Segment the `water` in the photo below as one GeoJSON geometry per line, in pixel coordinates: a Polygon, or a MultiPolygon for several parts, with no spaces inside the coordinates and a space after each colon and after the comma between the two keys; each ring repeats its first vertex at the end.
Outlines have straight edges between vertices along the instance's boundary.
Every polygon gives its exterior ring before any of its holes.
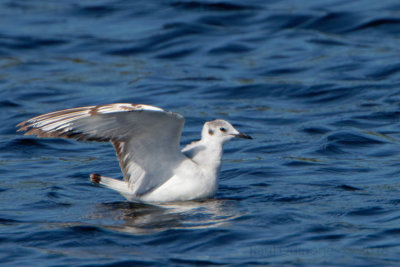
{"type": "Polygon", "coordinates": [[[400,229],[400,136],[399,131],[400,71],[400,6],[397,0],[377,1],[298,1],[294,0],[276,1],[17,1],[0,2],[0,148],[0,259],[4,266],[43,266],[150,265],[154,266],[229,265],[363,266],[367,265],[394,266],[399,265],[400,229]],[[226,146],[218,193],[215,199],[201,202],[188,202],[158,207],[127,202],[115,192],[92,186],[88,180],[89,174],[95,172],[114,177],[122,177],[112,148],[109,144],[79,143],[71,140],[41,139],[23,136],[15,131],[15,124],[36,115],[65,108],[113,102],[129,102],[150,104],[181,113],[186,119],[183,144],[198,139],[203,121],[220,118],[230,121],[240,130],[252,135],[254,140],[235,140],[226,146]]]}

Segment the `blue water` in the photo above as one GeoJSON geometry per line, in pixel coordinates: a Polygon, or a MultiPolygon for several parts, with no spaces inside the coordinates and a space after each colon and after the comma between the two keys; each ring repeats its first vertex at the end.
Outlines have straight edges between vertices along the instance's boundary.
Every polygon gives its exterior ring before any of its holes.
{"type": "Polygon", "coordinates": [[[125,1],[121,0],[83,1],[33,1],[12,0],[0,2],[0,263],[5,266],[184,266],[189,265],[256,266],[264,264],[306,266],[398,266],[400,262],[400,60],[400,5],[398,0],[374,1],[313,0],[253,1],[226,0],[164,1],[125,1]],[[188,202],[160,207],[130,203],[114,191],[92,186],[88,179],[92,171],[113,177],[122,177],[112,146],[100,143],[84,143],[59,139],[40,139],[16,133],[16,124],[33,116],[65,108],[114,102],[144,103],[181,113],[186,119],[182,142],[186,144],[198,138],[203,122],[217,118],[227,119],[240,130],[253,136],[255,140],[235,140],[226,145],[219,189],[215,199],[198,202],[188,202]]]}

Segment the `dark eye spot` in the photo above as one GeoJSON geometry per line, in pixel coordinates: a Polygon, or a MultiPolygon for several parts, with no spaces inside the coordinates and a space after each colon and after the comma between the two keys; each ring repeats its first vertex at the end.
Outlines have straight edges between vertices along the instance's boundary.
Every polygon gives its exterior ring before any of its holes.
{"type": "Polygon", "coordinates": [[[209,135],[213,135],[214,133],[214,131],[210,129],[209,132],[208,130],[209,135]]]}
{"type": "Polygon", "coordinates": [[[220,129],[221,132],[226,132],[227,131],[226,128],[222,127],[220,129]]]}

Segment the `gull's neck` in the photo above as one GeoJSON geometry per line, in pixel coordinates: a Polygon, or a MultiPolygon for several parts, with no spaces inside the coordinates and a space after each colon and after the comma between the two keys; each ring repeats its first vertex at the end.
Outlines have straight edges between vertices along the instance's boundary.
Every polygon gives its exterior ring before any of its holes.
{"type": "Polygon", "coordinates": [[[213,177],[217,176],[220,169],[222,156],[223,152],[223,143],[218,140],[214,140],[206,139],[202,138],[196,145],[200,148],[194,156],[193,154],[192,160],[198,164],[203,170],[207,176],[213,177]]]}

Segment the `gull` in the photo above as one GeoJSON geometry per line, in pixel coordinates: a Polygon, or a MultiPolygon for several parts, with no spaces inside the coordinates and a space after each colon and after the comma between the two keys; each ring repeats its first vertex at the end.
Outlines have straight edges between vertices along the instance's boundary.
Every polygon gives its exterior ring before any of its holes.
{"type": "Polygon", "coordinates": [[[136,202],[153,202],[157,203],[196,200],[211,198],[215,195],[218,185],[218,173],[221,167],[221,160],[223,152],[223,146],[226,142],[234,137],[248,139],[252,139],[249,135],[239,132],[229,122],[219,119],[204,123],[201,134],[201,140],[190,143],[181,150],[180,145],[180,139],[185,120],[182,115],[149,105],[125,103],[114,103],[114,104],[80,107],[52,112],[35,117],[18,124],[18,131],[26,131],[25,135],[35,135],[39,137],[70,138],[82,141],[88,141],[111,142],[115,149],[123,175],[123,180],[107,177],[93,173],[89,176],[93,183],[118,191],[129,201],[136,202]]]}

